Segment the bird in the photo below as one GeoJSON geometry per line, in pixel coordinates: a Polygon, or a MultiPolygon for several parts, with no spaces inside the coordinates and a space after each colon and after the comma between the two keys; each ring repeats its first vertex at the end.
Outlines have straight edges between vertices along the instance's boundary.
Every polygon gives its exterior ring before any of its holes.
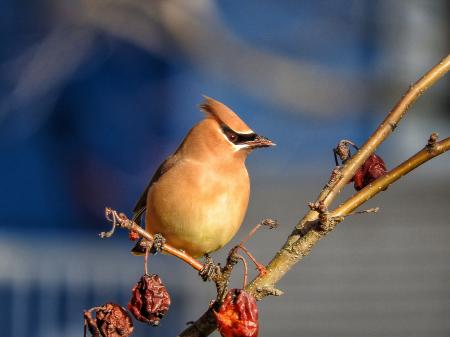
{"type": "Polygon", "coordinates": [[[140,225],[145,212],[145,229],[152,234],[159,234],[164,237],[165,242],[195,258],[206,256],[224,246],[235,236],[241,225],[247,210],[250,193],[250,179],[245,163],[248,154],[258,148],[272,147],[276,144],[267,138],[257,134],[234,112],[224,104],[210,97],[204,96],[204,101],[199,105],[205,117],[188,132],[178,149],[163,162],[156,171],[133,209],[133,221],[140,225]]]}

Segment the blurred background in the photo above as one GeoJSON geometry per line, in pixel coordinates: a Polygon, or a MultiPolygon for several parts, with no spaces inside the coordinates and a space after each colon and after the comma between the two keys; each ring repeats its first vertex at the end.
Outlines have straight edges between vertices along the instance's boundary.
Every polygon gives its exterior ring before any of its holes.
{"type": "MultiPolygon", "coordinates": [[[[175,149],[191,126],[203,117],[198,108],[202,93],[223,101],[241,115],[254,130],[274,140],[279,146],[252,154],[248,160],[253,189],[247,220],[234,242],[265,216],[280,220],[280,230],[259,233],[248,246],[262,262],[268,262],[325,183],[334,164],[331,150],[342,137],[361,144],[410,85],[450,51],[450,4],[447,0],[225,1],[191,0],[140,1],[124,0],[3,0],[0,4],[0,151],[0,322],[2,337],[82,336],[82,310],[111,301],[126,306],[133,286],[143,272],[142,260],[128,254],[132,244],[122,232],[107,240],[100,240],[96,233],[109,229],[103,215],[105,205],[130,214],[133,206],[160,162],[175,149]]],[[[423,166],[366,205],[382,207],[378,214],[351,217],[317,246],[278,286],[288,294],[280,298],[268,298],[260,304],[261,336],[450,336],[450,212],[449,155],[444,155],[423,166]]],[[[193,270],[174,258],[160,255],[150,259],[150,270],[162,276],[172,296],[172,308],[158,329],[136,323],[136,336],[174,336],[191,320],[198,318],[214,295],[214,286],[203,283],[193,270]]],[[[450,83],[448,75],[422,97],[391,137],[378,150],[390,169],[424,146],[430,133],[437,130],[443,138],[450,133],[450,83]]],[[[234,279],[237,287],[241,284],[241,270],[237,267],[234,279]]],[[[215,260],[223,258],[225,250],[214,255],[215,260]]]]}

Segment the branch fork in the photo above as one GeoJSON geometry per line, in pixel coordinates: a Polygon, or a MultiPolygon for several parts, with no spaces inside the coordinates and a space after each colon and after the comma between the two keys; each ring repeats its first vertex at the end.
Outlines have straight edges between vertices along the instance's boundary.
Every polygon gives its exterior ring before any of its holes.
{"type": "Polygon", "coordinates": [[[185,252],[165,243],[158,234],[154,236],[131,220],[123,213],[118,213],[117,211],[107,207],[105,210],[105,216],[108,221],[112,222],[112,227],[110,231],[106,232],[102,232],[98,235],[102,238],[108,238],[113,235],[117,227],[123,228],[131,232],[137,233],[139,237],[147,241],[147,243],[152,245],[156,251],[159,249],[182,260],[198,271],[202,270],[204,268],[203,264],[185,252]]]}
{"type": "Polygon", "coordinates": [[[266,220],[257,225],[244,239],[241,243],[231,249],[224,267],[214,265],[210,259],[204,265],[182,251],[164,242],[161,237],[153,236],[123,214],[109,208],[105,208],[105,216],[112,224],[111,231],[99,233],[101,238],[110,238],[118,227],[127,229],[133,238],[137,236],[146,241],[148,250],[150,244],[154,253],[160,250],[179,258],[204,275],[205,279],[209,279],[215,282],[217,290],[217,299],[200,318],[178,336],[183,337],[204,337],[213,332],[217,326],[214,312],[221,304],[225,296],[234,266],[240,261],[244,264],[244,289],[258,301],[269,295],[278,296],[283,292],[275,287],[278,281],[296,264],[309,254],[316,243],[332,230],[349,215],[376,212],[378,208],[355,212],[357,208],[408,173],[429,160],[445,152],[450,150],[450,136],[438,142],[438,134],[432,132],[424,148],[399,165],[373,181],[363,185],[361,189],[334,209],[330,210],[331,205],[358,170],[375,151],[380,144],[395,130],[409,108],[423,93],[450,70],[450,55],[448,55],[408,89],[404,96],[397,103],[362,147],[358,148],[354,143],[348,140],[342,140],[334,150],[336,165],[331,174],[328,182],[323,188],[315,202],[309,203],[310,210],[298,223],[284,245],[279,250],[267,266],[260,264],[244,245],[256,232],[262,226],[275,227],[276,221],[266,220]],[[248,271],[247,263],[244,257],[238,254],[238,250],[244,252],[258,268],[259,275],[247,285],[248,271]],[[351,155],[350,146],[358,151],[351,155]],[[338,158],[342,161],[339,165],[338,158]]]}
{"type": "Polygon", "coordinates": [[[204,281],[211,280],[216,284],[217,292],[217,298],[216,303],[220,303],[226,294],[233,267],[241,260],[244,266],[244,288],[247,284],[248,268],[245,258],[237,253],[240,248],[253,262],[262,276],[266,271],[264,266],[256,260],[256,259],[244,245],[261,227],[267,227],[272,230],[278,226],[277,220],[269,219],[265,219],[256,225],[239,244],[232,248],[229,252],[225,266],[221,269],[220,264],[214,264],[210,256],[206,255],[206,262],[202,264],[185,252],[177,249],[166,243],[164,237],[159,234],[152,235],[140,226],[130,219],[124,214],[107,207],[105,210],[105,218],[112,223],[112,227],[109,231],[98,234],[102,238],[109,238],[114,234],[117,227],[125,229],[142,239],[142,244],[145,249],[145,267],[149,252],[153,254],[162,251],[179,258],[198,271],[204,281]]]}
{"type": "MultiPolygon", "coordinates": [[[[395,168],[363,188],[332,211],[328,210],[331,204],[337,197],[370,155],[374,153],[377,148],[397,127],[409,108],[423,93],[450,70],[450,54],[443,59],[413,85],[406,92],[362,147],[352,156],[346,152],[346,146],[353,145],[348,141],[339,145],[338,150],[342,156],[342,165],[335,168],[332,173],[328,182],[324,187],[314,203],[310,204],[310,210],[298,223],[285,243],[266,267],[267,273],[259,275],[246,287],[246,291],[259,300],[278,291],[267,291],[267,289],[273,289],[278,281],[296,264],[309,254],[316,243],[321,239],[348,215],[362,213],[353,211],[394,182],[418,166],[450,149],[450,137],[438,142],[436,133],[431,135],[425,148],[395,168]]],[[[212,333],[216,328],[213,312],[208,309],[195,323],[195,328],[189,327],[181,333],[178,337],[203,337],[212,333]]],[[[375,212],[375,208],[361,212],[366,213],[375,212]]]]}

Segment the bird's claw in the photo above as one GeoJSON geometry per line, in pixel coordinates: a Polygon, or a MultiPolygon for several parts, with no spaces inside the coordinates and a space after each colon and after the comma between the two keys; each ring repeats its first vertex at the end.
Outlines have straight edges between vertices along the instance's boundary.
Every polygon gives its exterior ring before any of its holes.
{"type": "Polygon", "coordinates": [[[205,282],[212,279],[213,275],[217,274],[220,270],[220,266],[215,264],[210,256],[211,255],[205,254],[205,262],[203,268],[198,272],[201,277],[205,282]]]}
{"type": "Polygon", "coordinates": [[[159,252],[163,249],[165,242],[166,244],[166,239],[159,233],[158,233],[154,235],[151,249],[151,253],[154,254],[158,253],[159,252]]]}

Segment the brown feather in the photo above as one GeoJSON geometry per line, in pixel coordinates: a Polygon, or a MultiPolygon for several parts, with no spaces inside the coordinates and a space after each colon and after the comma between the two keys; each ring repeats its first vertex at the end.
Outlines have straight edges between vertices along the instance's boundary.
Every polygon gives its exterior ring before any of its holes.
{"type": "Polygon", "coordinates": [[[175,152],[175,154],[168,157],[158,168],[147,186],[144,191],[141,195],[133,210],[133,216],[132,220],[139,225],[141,224],[141,217],[146,210],[147,206],[146,207],[147,201],[147,195],[149,190],[152,185],[156,182],[167,172],[174,166],[177,161],[177,157],[175,152]]]}
{"type": "Polygon", "coordinates": [[[224,104],[210,97],[204,96],[204,101],[200,104],[200,109],[217,120],[224,124],[237,133],[251,133],[253,132],[243,120],[235,113],[228,107],[224,104]]]}
{"type": "MultiPolygon", "coordinates": [[[[158,169],[134,208],[134,220],[139,224],[145,211],[146,230],[153,234],[160,233],[165,237],[167,243],[195,257],[218,250],[231,240],[241,225],[247,209],[250,191],[250,182],[245,164],[245,160],[250,151],[241,151],[229,140],[224,132],[224,126],[239,134],[249,134],[254,133],[233,111],[223,104],[207,96],[200,107],[208,116],[195,125],[188,133],[174,155],[170,156],[158,169]]],[[[141,253],[136,248],[135,253],[141,253]]]]}

